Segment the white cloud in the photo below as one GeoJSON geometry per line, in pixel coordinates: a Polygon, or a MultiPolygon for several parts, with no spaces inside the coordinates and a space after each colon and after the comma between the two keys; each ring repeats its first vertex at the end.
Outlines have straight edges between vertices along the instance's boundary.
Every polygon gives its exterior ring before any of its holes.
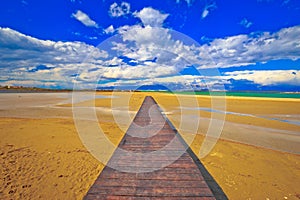
{"type": "Polygon", "coordinates": [[[206,2],[206,4],[202,12],[201,17],[203,19],[207,17],[211,11],[212,11],[217,8],[216,3],[215,1],[209,1],[211,2],[206,2]]]}
{"type": "Polygon", "coordinates": [[[130,4],[126,2],[122,2],[119,6],[116,2],[112,4],[111,5],[109,11],[110,16],[115,17],[120,17],[126,15],[130,13],[130,4]]]}
{"type": "MultiPolygon", "coordinates": [[[[0,44],[5,48],[0,50],[4,58],[10,57],[10,61],[1,63],[7,69],[3,74],[9,74],[12,79],[20,80],[18,73],[23,75],[24,80],[40,80],[41,76],[45,80],[55,82],[61,82],[66,83],[65,79],[72,83],[70,76],[74,75],[78,76],[80,82],[90,83],[97,80],[99,74],[106,78],[119,78],[128,80],[141,78],[148,79],[163,76],[167,76],[178,73],[178,71],[185,67],[187,63],[176,54],[184,55],[189,53],[189,47],[183,44],[178,40],[173,40],[169,30],[161,27],[144,26],[136,25],[134,26],[125,26],[118,29],[118,31],[121,35],[123,42],[114,43],[116,54],[105,53],[94,47],[81,43],[68,43],[48,41],[41,40],[24,35],[10,29],[0,31],[0,44]],[[33,71],[40,63],[54,68],[41,71],[33,71]],[[123,55],[133,60],[126,63],[123,59],[118,58],[117,55],[123,55]],[[85,69],[78,74],[77,68],[81,68],[85,69]],[[5,47],[12,45],[9,52],[5,47]],[[171,53],[176,50],[177,54],[171,53]],[[130,66],[135,63],[135,67],[130,66]],[[51,80],[46,78],[51,76],[51,80]],[[86,59],[87,55],[91,58],[86,59]]],[[[158,12],[151,12],[158,16],[162,15],[164,19],[154,24],[161,24],[167,15],[161,14],[158,12]]],[[[110,31],[114,30],[113,25],[105,31],[110,31]]],[[[141,17],[145,17],[142,11],[141,17]]],[[[193,57],[194,53],[189,56],[193,57]]]]}
{"type": "Polygon", "coordinates": [[[210,12],[206,9],[204,9],[202,13],[202,18],[206,18],[209,13],[210,12]]]}
{"type": "MultiPolygon", "coordinates": [[[[191,6],[194,1],[195,0],[183,0],[188,4],[186,5],[191,6]]],[[[180,3],[182,1],[180,0],[176,0],[176,3],[180,3]]]]}
{"type": "Polygon", "coordinates": [[[163,23],[168,16],[168,14],[162,14],[161,12],[150,7],[145,7],[147,8],[144,8],[140,11],[139,12],[135,12],[134,15],[135,16],[139,18],[141,18],[140,19],[144,25],[145,26],[151,26],[155,27],[158,26],[162,26],[163,23]]]}
{"type": "Polygon", "coordinates": [[[0,80],[22,81],[28,83],[31,81],[39,81],[45,83],[54,82],[58,84],[70,87],[72,83],[72,75],[77,73],[79,67],[87,67],[87,69],[95,66],[108,56],[107,52],[102,51],[95,47],[81,42],[57,42],[46,40],[40,40],[20,33],[14,30],[7,28],[0,28],[0,55],[1,65],[0,80]],[[43,65],[48,66],[48,69],[38,70],[38,66],[43,65]]]}
{"type": "Polygon", "coordinates": [[[240,25],[241,25],[246,28],[248,28],[254,24],[250,21],[249,21],[245,18],[243,18],[240,23],[240,25]]]}
{"type": "Polygon", "coordinates": [[[125,63],[123,63],[123,60],[117,57],[114,57],[112,58],[104,63],[106,64],[104,65],[109,66],[116,66],[125,65],[125,63]]]}
{"type": "Polygon", "coordinates": [[[88,39],[93,40],[97,40],[99,38],[96,36],[89,36],[88,39]]]}
{"type": "Polygon", "coordinates": [[[127,57],[138,61],[138,63],[142,63],[147,60],[152,60],[156,58],[156,63],[163,65],[170,65],[174,69],[173,72],[175,72],[182,69],[188,65],[192,62],[196,62],[197,55],[195,54],[197,51],[194,47],[186,45],[181,41],[172,37],[170,30],[160,27],[156,27],[146,26],[144,27],[137,25],[133,26],[128,26],[122,27],[118,30],[121,35],[123,42],[114,43],[114,50],[118,51],[118,53],[127,57]]]}
{"type": "Polygon", "coordinates": [[[113,26],[114,25],[111,25],[105,29],[104,30],[105,33],[107,34],[111,34],[115,32],[116,31],[113,26]]]}
{"type": "Polygon", "coordinates": [[[105,86],[132,83],[153,83],[176,84],[180,84],[184,87],[185,82],[202,87],[201,78],[206,78],[208,84],[217,85],[218,81],[225,83],[231,78],[238,80],[248,80],[260,84],[274,84],[278,83],[299,84],[299,72],[293,73],[289,71],[259,71],[227,73],[222,77],[215,76],[208,77],[193,76],[185,75],[179,77],[178,73],[186,67],[193,65],[199,68],[209,68],[239,66],[281,59],[300,59],[300,26],[285,28],[274,33],[265,32],[260,34],[238,35],[225,38],[215,39],[209,43],[202,46],[186,42],[185,37],[169,29],[158,26],[142,25],[124,26],[117,29],[112,26],[106,30],[116,30],[119,34],[116,39],[111,45],[113,49],[102,51],[96,47],[79,42],[57,42],[46,40],[40,40],[20,33],[8,28],[0,28],[0,78],[1,82],[13,81],[27,83],[35,83],[52,85],[56,84],[71,87],[75,76],[80,77],[75,81],[87,86],[97,83],[99,76],[105,79],[121,79],[117,82],[111,80],[105,86]],[[48,66],[42,70],[37,70],[40,65],[48,66]],[[187,80],[179,81],[180,77],[187,80]],[[79,67],[82,71],[78,72],[79,67]]]}
{"type": "MultiPolygon", "coordinates": [[[[171,90],[177,90],[204,89],[213,88],[217,90],[224,90],[224,89],[221,84],[230,84],[227,80],[201,76],[185,75],[173,75],[175,76],[159,77],[154,77],[145,79],[141,79],[137,76],[136,75],[137,79],[132,80],[128,79],[120,79],[116,82],[111,82],[104,84],[103,83],[103,87],[111,87],[111,86],[115,87],[133,85],[131,86],[153,85],[162,85],[171,90]]],[[[148,75],[147,73],[146,76],[148,75]]]]}
{"type": "Polygon", "coordinates": [[[290,59],[295,60],[300,58],[300,26],[296,26],[288,28],[284,28],[277,32],[273,33],[265,32],[258,35],[238,35],[220,39],[216,39],[211,42],[200,47],[200,57],[203,61],[199,63],[203,68],[208,67],[214,68],[215,67],[222,67],[241,66],[245,65],[254,64],[258,62],[266,62],[272,60],[286,59],[290,59]]]}
{"type": "Polygon", "coordinates": [[[160,65],[153,63],[149,63],[135,67],[123,66],[114,67],[106,68],[103,74],[104,79],[105,78],[112,79],[110,78],[117,79],[124,79],[128,80],[133,79],[152,79],[156,77],[165,76],[176,73],[176,72],[172,66],[166,65],[160,65]]]}
{"type": "Polygon", "coordinates": [[[300,70],[251,70],[253,71],[245,70],[247,71],[242,71],[226,72],[223,78],[227,79],[242,80],[246,80],[251,81],[257,84],[259,84],[263,86],[269,85],[273,85],[286,84],[291,85],[300,86],[300,70]]]}
{"type": "Polygon", "coordinates": [[[137,43],[135,44],[142,45],[146,45],[154,43],[158,43],[156,45],[162,46],[161,45],[167,46],[166,45],[170,39],[171,36],[168,34],[168,30],[163,28],[157,27],[153,27],[149,26],[143,27],[136,25],[138,26],[132,26],[124,31],[124,29],[120,29],[119,32],[123,37],[124,42],[125,41],[133,41],[137,43]]]}
{"type": "Polygon", "coordinates": [[[300,58],[300,26],[283,29],[275,33],[270,33],[266,32],[258,35],[240,35],[219,39],[212,40],[210,43],[200,46],[191,46],[184,44],[184,40],[174,40],[169,29],[158,27],[147,26],[143,27],[137,25],[133,26],[125,26],[118,29],[123,39],[123,43],[114,43],[114,49],[120,52],[119,54],[124,55],[141,63],[147,60],[157,59],[156,63],[171,66],[175,69],[168,72],[177,72],[187,66],[193,64],[200,69],[209,68],[223,68],[235,66],[237,67],[244,66],[261,62],[267,62],[271,60],[287,59],[291,59],[295,60],[300,58]],[[131,46],[126,45],[129,42],[131,46]]]}
{"type": "Polygon", "coordinates": [[[76,10],[78,11],[74,14],[73,12],[72,17],[73,17],[79,21],[86,26],[91,27],[99,28],[97,27],[99,27],[97,23],[90,18],[87,14],[79,10],[76,10]]]}

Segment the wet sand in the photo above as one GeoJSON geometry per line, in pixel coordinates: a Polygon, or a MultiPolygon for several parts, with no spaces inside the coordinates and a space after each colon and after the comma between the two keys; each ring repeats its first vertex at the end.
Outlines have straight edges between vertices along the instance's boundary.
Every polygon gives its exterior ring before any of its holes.
{"type": "MultiPolygon", "coordinates": [[[[270,119],[275,116],[280,119],[287,119],[299,122],[300,104],[300,100],[290,99],[267,99],[234,97],[230,97],[226,99],[226,111],[240,113],[246,115],[235,115],[227,114],[225,118],[226,120],[220,138],[217,143],[209,154],[201,160],[206,167],[223,189],[230,199],[300,199],[300,194],[299,190],[300,184],[300,127],[294,124],[286,123],[279,120],[270,119]],[[268,116],[269,119],[258,117],[256,116],[268,116]]],[[[201,110],[197,110],[198,117],[200,117],[200,127],[197,135],[192,134],[187,130],[179,129],[188,142],[193,139],[191,147],[195,153],[199,155],[200,149],[209,125],[211,113],[201,110]]],[[[171,95],[168,97],[159,96],[155,98],[169,113],[168,117],[176,127],[180,127],[180,114],[178,104],[171,95]]],[[[204,97],[198,97],[199,107],[210,107],[210,98],[204,97]]],[[[195,110],[191,113],[185,112],[183,115],[191,120],[195,115],[195,110]]],[[[186,99],[193,98],[185,96],[186,99]]]]}
{"type": "MultiPolygon", "coordinates": [[[[84,112],[79,118],[88,124],[92,122],[98,124],[113,144],[117,145],[129,126],[145,95],[152,95],[164,110],[168,117],[187,141],[194,139],[191,147],[197,155],[209,126],[211,116],[213,115],[220,120],[225,117],[226,121],[220,138],[210,153],[201,160],[223,189],[230,199],[300,199],[300,174],[299,164],[300,160],[300,132],[299,125],[285,122],[284,120],[299,122],[300,110],[300,100],[247,98],[238,98],[230,97],[226,98],[226,112],[232,112],[224,116],[220,113],[214,113],[209,110],[195,110],[195,105],[202,108],[211,108],[211,100],[207,97],[197,97],[195,102],[190,96],[183,96],[178,99],[174,95],[158,93],[136,93],[132,96],[128,93],[108,93],[99,93],[95,100],[89,98],[79,98],[75,101],[75,105],[86,110],[96,106],[96,119],[84,112]],[[184,117],[184,122],[192,122],[195,117],[200,119],[199,129],[195,135],[189,124],[182,126],[180,116],[184,117]],[[112,94],[114,98],[109,98],[112,94]]],[[[1,166],[0,185],[0,199],[39,199],[49,199],[55,194],[56,199],[81,199],[104,167],[102,164],[91,155],[84,146],[78,135],[73,119],[71,93],[35,94],[21,94],[0,94],[0,162],[1,166]]],[[[219,108],[223,106],[213,106],[219,108]]]]}
{"type": "MultiPolygon", "coordinates": [[[[0,199],[82,199],[96,178],[100,173],[104,166],[89,153],[82,143],[78,135],[73,119],[72,109],[68,104],[72,102],[72,95],[68,93],[50,94],[21,94],[0,94],[0,167],[1,171],[0,178],[0,199]]],[[[110,97],[101,102],[102,107],[97,111],[100,125],[111,142],[117,145],[125,132],[120,129],[114,122],[110,106],[110,97]]],[[[142,100],[132,98],[132,106],[129,108],[137,111],[142,100]]],[[[89,122],[92,120],[87,117],[81,120],[89,122]]],[[[122,129],[128,128],[123,126],[122,129]]]]}

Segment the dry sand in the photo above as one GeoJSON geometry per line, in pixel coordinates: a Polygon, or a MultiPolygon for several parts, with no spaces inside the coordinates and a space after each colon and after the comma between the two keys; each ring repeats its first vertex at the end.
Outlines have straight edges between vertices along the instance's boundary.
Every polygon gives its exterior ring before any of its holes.
{"type": "MultiPolygon", "coordinates": [[[[0,164],[1,168],[0,183],[0,199],[81,199],[104,167],[102,164],[91,155],[82,144],[74,124],[71,106],[71,95],[67,93],[57,93],[53,94],[0,94],[0,164]]],[[[230,199],[300,199],[300,156],[299,125],[283,122],[281,120],[288,120],[292,122],[299,122],[300,110],[300,101],[266,99],[236,98],[231,97],[226,99],[227,111],[234,113],[242,113],[248,115],[226,114],[226,122],[221,137],[209,155],[201,159],[206,167],[223,189],[230,199]]],[[[96,121],[110,140],[117,145],[124,134],[141,103],[146,93],[135,93],[131,96],[127,93],[98,93],[107,96],[112,95],[116,98],[99,98],[95,101],[88,98],[76,100],[76,106],[88,109],[96,105],[97,120],[84,113],[81,119],[87,122],[96,121]]],[[[183,96],[179,98],[188,109],[180,109],[179,101],[174,95],[155,93],[151,93],[183,136],[188,140],[191,136],[196,138],[191,146],[197,155],[208,127],[212,113],[206,110],[193,110],[192,97],[188,96],[183,96]],[[181,114],[187,119],[200,117],[200,127],[196,135],[180,125],[180,118],[181,114]]],[[[198,107],[211,107],[211,100],[207,97],[197,97],[198,107]]]]}
{"type": "MultiPolygon", "coordinates": [[[[83,145],[79,137],[74,124],[71,107],[67,104],[71,102],[71,94],[0,94],[0,168],[1,172],[0,179],[0,199],[81,199],[85,194],[103,168],[103,165],[90,154],[83,145]]],[[[102,109],[98,112],[99,123],[107,136],[116,146],[125,133],[114,123],[110,107],[110,99],[104,99],[101,102],[102,109]]],[[[143,99],[132,97],[130,109],[137,111],[143,99]]],[[[87,118],[85,120],[91,120],[87,118]]]]}

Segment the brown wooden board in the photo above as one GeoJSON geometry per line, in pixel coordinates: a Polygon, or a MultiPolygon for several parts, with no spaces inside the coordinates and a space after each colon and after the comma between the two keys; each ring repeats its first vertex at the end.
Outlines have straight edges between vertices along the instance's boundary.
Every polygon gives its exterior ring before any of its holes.
{"type": "Polygon", "coordinates": [[[181,137],[168,120],[161,112],[160,108],[152,97],[146,97],[140,109],[136,115],[131,125],[110,160],[86,195],[84,199],[131,199],[135,200],[148,199],[200,199],[204,200],[223,199],[227,199],[225,195],[219,187],[217,192],[214,187],[209,187],[216,185],[216,181],[212,184],[213,179],[203,167],[200,162],[187,146],[181,137]],[[118,169],[110,168],[116,165],[118,169]],[[205,173],[205,177],[202,175],[201,170],[205,173]],[[207,183],[208,179],[209,185],[207,183]]]}

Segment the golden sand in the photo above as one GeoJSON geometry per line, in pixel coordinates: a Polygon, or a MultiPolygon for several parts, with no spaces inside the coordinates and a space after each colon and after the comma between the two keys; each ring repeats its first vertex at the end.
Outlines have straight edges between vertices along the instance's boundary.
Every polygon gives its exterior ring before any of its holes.
{"type": "MultiPolygon", "coordinates": [[[[205,166],[219,184],[230,199],[300,199],[300,155],[300,131],[299,126],[278,121],[246,116],[226,115],[226,123],[221,137],[225,136],[229,139],[234,139],[239,142],[236,142],[220,139],[208,156],[201,160],[205,166]],[[234,122],[241,126],[247,125],[263,127],[282,130],[291,131],[298,134],[297,136],[291,135],[275,136],[264,131],[260,132],[259,135],[247,135],[247,129],[245,129],[246,133],[236,132],[235,127],[230,124],[226,126],[227,122],[234,122]],[[257,147],[268,142],[270,149],[257,147]],[[298,152],[293,154],[284,152],[281,150],[298,152]],[[238,138],[237,135],[243,134],[244,138],[238,138]],[[240,143],[247,141],[250,145],[240,143]]],[[[281,100],[264,98],[261,102],[259,98],[231,97],[226,97],[226,107],[227,111],[266,116],[275,114],[280,116],[291,115],[296,117],[299,122],[300,106],[300,101],[295,99],[287,99],[281,100]]],[[[178,109],[177,101],[174,96],[155,96],[158,102],[164,109],[169,111],[178,109]]],[[[191,145],[192,150],[198,155],[207,128],[200,128],[191,145]]],[[[211,106],[209,97],[198,97],[198,101],[200,107],[207,107],[211,106]]],[[[179,120],[175,113],[167,116],[177,128],[179,126],[179,120]]],[[[207,112],[199,111],[199,116],[211,117],[207,112]]],[[[180,131],[184,138],[190,138],[192,134],[180,131]]],[[[193,97],[183,97],[187,99],[193,97]]]]}
{"type": "MultiPolygon", "coordinates": [[[[0,183],[0,199],[82,199],[103,168],[102,164],[92,156],[82,144],[74,124],[70,102],[66,102],[67,96],[49,98],[41,95],[37,98],[21,94],[11,97],[12,101],[0,102],[0,164],[1,168],[0,183]],[[34,107],[30,104],[40,104],[34,107]]],[[[299,132],[299,126],[278,121],[248,116],[226,115],[226,121],[221,138],[210,153],[201,160],[209,171],[220,185],[230,199],[300,199],[300,193],[300,161],[299,150],[300,146],[299,135],[292,135],[299,132]],[[272,130],[278,130],[283,132],[273,134],[272,130]],[[250,131],[254,128],[257,135],[250,131]]],[[[152,95],[167,114],[169,118],[187,140],[191,135],[195,138],[191,146],[197,156],[208,127],[209,121],[205,121],[213,114],[207,111],[196,111],[204,120],[200,124],[199,133],[195,135],[180,128],[180,111],[178,99],[173,95],[157,93],[136,93],[132,95],[127,93],[100,93],[104,95],[113,95],[118,97],[85,101],[76,103],[77,106],[98,108],[97,113],[98,123],[108,138],[117,146],[142,102],[145,95],[152,95]],[[112,107],[117,110],[116,114],[122,116],[126,110],[130,109],[130,120],[125,120],[120,124],[115,124],[116,120],[113,115],[112,107]]],[[[237,98],[226,98],[227,111],[254,115],[275,116],[284,120],[288,116],[299,120],[300,112],[300,101],[292,100],[237,98]]],[[[208,107],[212,105],[209,97],[197,97],[198,107],[208,107]]],[[[194,115],[195,111],[183,111],[185,116],[194,115]]],[[[189,102],[191,97],[182,96],[183,101],[189,102]]]]}
{"type": "MultiPolygon", "coordinates": [[[[45,107],[27,107],[29,103],[34,104],[58,103],[65,98],[51,98],[42,96],[38,98],[35,96],[31,98],[26,94],[20,94],[11,97],[13,101],[6,101],[4,107],[0,108],[0,167],[1,171],[0,180],[0,199],[82,199],[103,168],[103,165],[89,153],[80,140],[73,121],[71,109],[64,109],[69,104],[61,105],[57,108],[53,108],[47,104],[45,107]],[[25,108],[17,106],[22,103],[26,104],[25,108]]],[[[100,112],[98,116],[101,127],[108,138],[117,146],[124,133],[114,122],[111,112],[100,112]]],[[[142,99],[132,97],[130,109],[137,111],[142,101],[142,99]]],[[[110,99],[105,99],[101,102],[101,106],[110,108],[110,99]]]]}

